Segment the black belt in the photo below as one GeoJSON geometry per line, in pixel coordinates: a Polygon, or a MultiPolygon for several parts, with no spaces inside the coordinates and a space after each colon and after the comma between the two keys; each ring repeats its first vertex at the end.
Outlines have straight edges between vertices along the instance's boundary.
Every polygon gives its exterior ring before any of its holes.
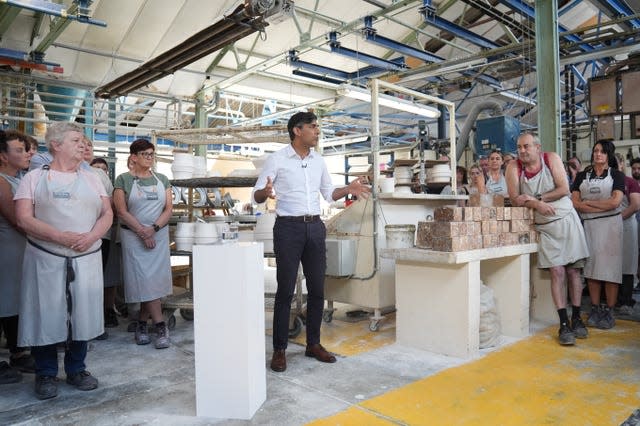
{"type": "Polygon", "coordinates": [[[592,220],[606,218],[613,217],[621,214],[621,212],[619,212],[615,213],[601,216],[586,218],[582,218],[583,222],[588,220],[592,220]]]}
{"type": "Polygon", "coordinates": [[[66,259],[65,260],[66,269],[65,286],[67,309],[67,329],[68,333],[67,338],[67,346],[69,345],[72,339],[72,326],[71,322],[73,303],[70,287],[70,283],[75,280],[75,272],[73,268],[72,260],[81,257],[96,253],[102,249],[100,248],[93,251],[74,256],[67,256],[56,253],[49,250],[36,243],[29,239],[27,239],[28,243],[40,250],[52,255],[66,259]]]}
{"type": "Polygon", "coordinates": [[[320,215],[304,215],[300,216],[277,216],[277,219],[280,220],[295,222],[311,223],[320,221],[320,215]]]}
{"type": "MultiPolygon", "coordinates": [[[[120,224],[120,227],[123,229],[129,230],[130,231],[135,232],[135,231],[126,225],[124,224],[120,224]]],[[[160,227],[161,230],[163,228],[168,225],[163,225],[165,226],[160,227]]]]}

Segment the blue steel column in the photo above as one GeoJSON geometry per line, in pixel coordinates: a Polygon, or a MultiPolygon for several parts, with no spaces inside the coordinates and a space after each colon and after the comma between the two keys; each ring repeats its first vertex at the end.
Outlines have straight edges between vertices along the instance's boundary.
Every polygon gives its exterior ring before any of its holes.
{"type": "Polygon", "coordinates": [[[535,0],[536,49],[538,97],[538,132],[544,151],[552,151],[561,155],[560,111],[559,62],[558,28],[557,15],[557,0],[535,0]]]}

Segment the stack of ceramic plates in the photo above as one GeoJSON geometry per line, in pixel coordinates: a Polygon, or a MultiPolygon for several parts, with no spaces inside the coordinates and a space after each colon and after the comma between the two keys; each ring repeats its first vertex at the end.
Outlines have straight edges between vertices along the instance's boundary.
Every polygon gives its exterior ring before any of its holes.
{"type": "Polygon", "coordinates": [[[173,176],[173,179],[189,179],[193,177],[194,164],[193,155],[186,153],[180,153],[176,152],[174,155],[174,160],[171,168],[173,176]]]}
{"type": "Polygon", "coordinates": [[[450,182],[451,178],[451,170],[449,164],[438,164],[427,170],[427,182],[432,183],[446,183],[450,182]]]}
{"type": "Polygon", "coordinates": [[[202,156],[193,156],[193,178],[199,178],[206,177],[207,171],[207,161],[206,157],[202,156]]]}
{"type": "Polygon", "coordinates": [[[396,184],[410,184],[412,180],[413,176],[413,172],[412,167],[406,166],[400,166],[394,168],[394,176],[396,184]]]}

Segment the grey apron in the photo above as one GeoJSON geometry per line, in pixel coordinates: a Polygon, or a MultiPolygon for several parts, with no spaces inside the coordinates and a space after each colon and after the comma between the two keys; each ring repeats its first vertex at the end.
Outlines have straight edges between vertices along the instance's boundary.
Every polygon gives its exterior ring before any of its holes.
{"type": "Polygon", "coordinates": [[[485,184],[488,193],[497,194],[506,197],[510,196],[508,194],[506,181],[505,176],[501,173],[500,177],[497,181],[493,181],[490,175],[489,175],[485,184]]]}
{"type": "MultiPolygon", "coordinates": [[[[0,215],[0,271],[3,271],[0,275],[0,317],[8,317],[18,315],[22,269],[22,264],[25,244],[26,240],[25,236],[16,230],[9,221],[0,215]]],[[[0,177],[4,178],[9,184],[14,196],[19,182],[19,178],[10,176],[0,173],[0,177]]]]}
{"type": "MultiPolygon", "coordinates": [[[[556,266],[563,266],[571,264],[589,256],[588,246],[583,229],[580,223],[580,219],[572,204],[569,195],[548,203],[555,209],[555,214],[550,216],[543,215],[536,211],[534,215],[536,229],[539,233],[538,268],[548,268],[556,266]]],[[[530,179],[526,177],[523,170],[520,176],[520,193],[533,196],[551,191],[556,188],[552,172],[547,166],[542,155],[540,159],[542,166],[541,171],[530,179]]]]}
{"type": "MultiPolygon", "coordinates": [[[[637,273],[638,267],[638,257],[639,253],[638,240],[638,225],[635,213],[623,221],[623,248],[622,271],[623,274],[634,275],[637,273]]],[[[621,205],[621,211],[625,209],[629,206],[629,199],[626,194],[623,198],[621,205]]]]}
{"type": "MultiPolygon", "coordinates": [[[[581,213],[587,242],[591,252],[591,256],[586,261],[583,273],[585,278],[595,280],[600,280],[613,283],[621,283],[622,278],[623,222],[620,214],[621,206],[611,211],[599,213],[581,213]]],[[[611,197],[613,186],[613,179],[611,175],[611,170],[609,168],[607,178],[590,180],[591,173],[587,173],[585,179],[581,184],[579,188],[582,200],[602,200],[611,197]]]]}
{"type": "MultiPolygon", "coordinates": [[[[155,234],[156,247],[152,249],[146,248],[142,240],[132,231],[121,227],[122,255],[126,303],[130,303],[151,301],[172,294],[172,279],[169,244],[169,231],[166,225],[155,234]]],[[[154,186],[142,186],[138,184],[139,179],[135,178],[127,202],[127,209],[142,225],[151,226],[164,210],[166,198],[166,189],[156,175],[152,174],[158,183],[154,186]]]]}
{"type": "MultiPolygon", "coordinates": [[[[27,243],[23,263],[23,279],[21,288],[19,333],[18,346],[41,346],[66,341],[70,320],[73,340],[84,341],[90,340],[103,333],[103,288],[101,255],[99,251],[101,240],[96,241],[86,252],[82,253],[54,243],[27,236],[42,249],[27,243]],[[67,314],[67,296],[65,283],[69,273],[67,261],[73,270],[73,280],[69,283],[70,296],[73,301],[71,316],[67,314]]],[[[60,230],[85,233],[91,230],[100,216],[102,199],[85,180],[84,172],[78,171],[74,180],[67,184],[60,184],[49,170],[43,170],[34,193],[34,212],[36,218],[60,230]]]]}

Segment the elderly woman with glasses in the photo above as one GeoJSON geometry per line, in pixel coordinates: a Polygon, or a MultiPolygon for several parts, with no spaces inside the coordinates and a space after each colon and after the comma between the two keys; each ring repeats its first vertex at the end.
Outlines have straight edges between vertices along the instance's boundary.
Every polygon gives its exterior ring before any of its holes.
{"type": "Polygon", "coordinates": [[[172,293],[172,280],[170,260],[168,223],[172,213],[172,197],[170,184],[167,177],[151,170],[154,163],[154,145],[145,139],[137,139],[130,146],[131,167],[129,171],[118,176],[114,186],[114,202],[121,225],[122,258],[124,278],[125,298],[127,303],[141,302],[138,324],[135,333],[135,342],[139,345],[145,345],[151,342],[147,326],[147,320],[150,315],[156,330],[155,348],[160,349],[170,347],[168,328],[162,316],[161,298],[172,293]]]}

